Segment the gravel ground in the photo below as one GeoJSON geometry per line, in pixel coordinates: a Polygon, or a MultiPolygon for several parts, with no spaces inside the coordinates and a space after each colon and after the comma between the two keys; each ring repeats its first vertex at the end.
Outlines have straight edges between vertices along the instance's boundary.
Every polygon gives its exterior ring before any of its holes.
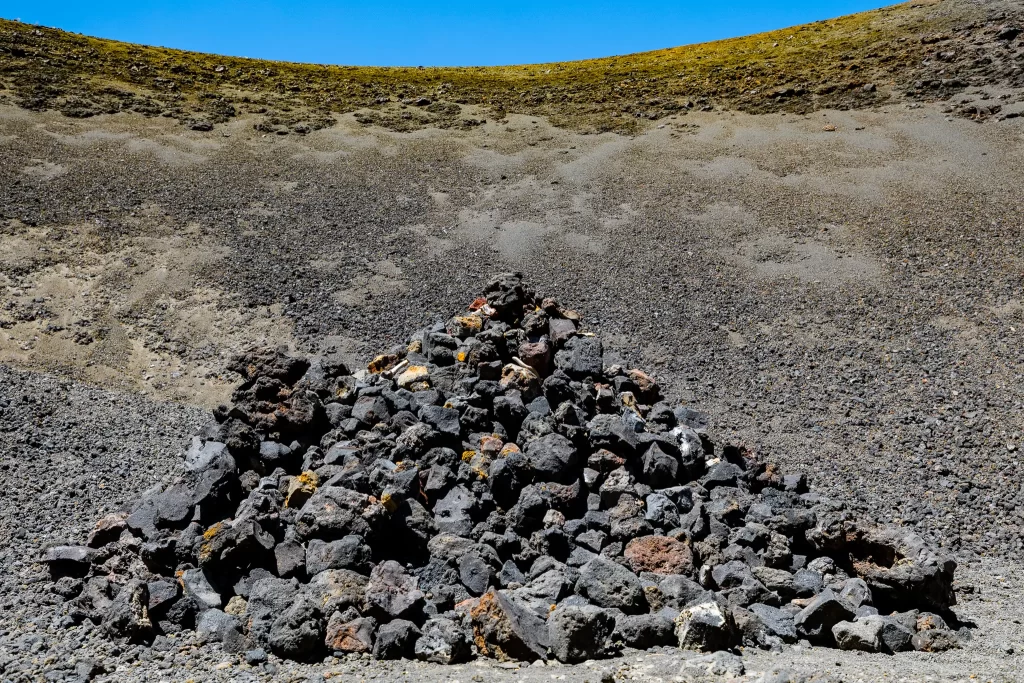
{"type": "MultiPolygon", "coordinates": [[[[816,489],[849,502],[864,517],[905,524],[954,551],[964,563],[962,617],[979,624],[973,644],[957,653],[879,658],[813,650],[748,656],[750,672],[786,665],[843,680],[1021,678],[1019,606],[1024,598],[1024,495],[1019,450],[1024,434],[1023,211],[1018,190],[1024,183],[1024,125],[1021,118],[977,124],[944,113],[965,98],[1017,107],[1020,94],[973,88],[952,103],[923,106],[894,101],[874,110],[755,116],[713,112],[666,120],[641,136],[579,135],[553,128],[543,119],[514,116],[464,132],[393,133],[363,128],[350,118],[302,138],[261,135],[243,118],[210,132],[184,132],[172,123],[125,115],[78,120],[0,108],[0,406],[2,589],[0,679],[17,680],[79,657],[115,670],[109,680],[237,680],[244,665],[216,670],[224,654],[167,640],[141,662],[95,635],[60,629],[55,597],[35,560],[46,542],[81,539],[94,519],[178,468],[177,454],[207,408],[224,399],[234,378],[222,371],[228,355],[253,343],[274,343],[361,360],[472,297],[491,274],[512,268],[577,310],[620,358],[650,370],[675,397],[709,412],[717,440],[746,443],[791,471],[806,471],[816,489]]],[[[392,666],[357,661],[310,668],[281,664],[276,680],[298,680],[340,669],[380,680],[531,679],[600,680],[600,669],[628,662],[637,680],[676,677],[682,655],[672,652],[560,671],[392,666]]]]}

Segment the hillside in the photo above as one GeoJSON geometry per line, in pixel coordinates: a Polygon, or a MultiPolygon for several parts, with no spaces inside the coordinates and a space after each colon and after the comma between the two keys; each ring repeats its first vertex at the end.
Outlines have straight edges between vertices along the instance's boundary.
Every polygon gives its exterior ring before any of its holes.
{"type": "MultiPolygon", "coordinates": [[[[485,680],[512,683],[689,680],[693,654],[673,647],[551,668],[486,659],[452,667],[411,660],[379,661],[353,654],[300,663],[266,652],[233,651],[188,629],[144,644],[117,642],[73,605],[81,597],[98,609],[111,585],[67,576],[55,582],[40,559],[51,545],[85,543],[96,522],[182,474],[186,447],[245,378],[237,355],[276,348],[360,372],[379,353],[408,353],[410,334],[461,314],[495,274],[518,270],[558,318],[578,312],[581,337],[602,339],[601,366],[612,382],[574,381],[583,405],[644,412],[621,374],[642,367],[671,403],[706,415],[708,441],[768,460],[773,471],[806,475],[810,493],[797,495],[829,524],[836,516],[899,527],[956,559],[955,604],[946,615],[960,648],[887,654],[788,644],[776,650],[742,648],[743,683],[875,680],[1020,680],[1024,632],[1019,613],[1024,597],[1024,341],[1024,20],[1020,0],[943,0],[895,7],[759,36],[577,63],[480,69],[369,69],[273,63],[134,46],[8,22],[0,22],[0,487],[0,681],[163,681],[485,680]]],[[[118,582],[138,571],[138,538],[128,533],[95,556],[118,582]]],[[[402,440],[397,404],[393,423],[366,430],[332,412],[369,444],[402,440]]],[[[734,549],[732,531],[700,539],[700,561],[734,549]]],[[[275,471],[244,484],[283,494],[291,483],[275,471]]],[[[737,522],[754,507],[745,496],[714,510],[737,522]]],[[[494,380],[458,381],[489,397],[494,380]]],[[[553,395],[557,420],[573,419],[562,396],[553,395]]],[[[479,397],[453,402],[470,419],[479,397]]]]}
{"type": "Polygon", "coordinates": [[[1007,47],[1014,35],[1014,17],[976,3],[925,0],[748,37],[586,61],[493,68],[376,68],[306,65],[216,56],[102,40],[0,20],[0,100],[35,110],[54,109],[74,118],[124,111],[171,117],[200,130],[242,114],[260,114],[265,130],[303,132],[332,124],[333,115],[357,111],[362,122],[404,131],[429,126],[442,128],[479,126],[480,116],[464,112],[466,105],[478,105],[486,116],[501,119],[507,112],[549,116],[555,124],[583,131],[636,131],[647,121],[690,110],[730,109],[753,113],[874,106],[894,97],[925,100],[947,97],[973,84],[1024,84],[1016,53],[1007,47]]]}

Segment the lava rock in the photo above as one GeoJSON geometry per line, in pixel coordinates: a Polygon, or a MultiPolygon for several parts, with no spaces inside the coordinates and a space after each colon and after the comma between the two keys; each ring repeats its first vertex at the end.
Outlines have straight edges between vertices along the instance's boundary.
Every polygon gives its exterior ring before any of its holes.
{"type": "Polygon", "coordinates": [[[607,647],[607,642],[615,630],[615,619],[609,611],[591,606],[559,606],[549,617],[547,627],[551,653],[558,660],[565,663],[577,663],[603,655],[607,647]]]}
{"type": "Polygon", "coordinates": [[[470,610],[469,614],[472,621],[478,649],[485,655],[501,658],[510,657],[514,659],[527,661],[546,657],[549,645],[548,628],[543,619],[519,605],[501,592],[492,589],[483,595],[470,610]]]}
{"type": "Polygon", "coordinates": [[[373,654],[376,659],[389,660],[406,658],[411,659],[415,654],[416,643],[422,634],[420,630],[413,622],[401,619],[396,619],[379,627],[373,649],[373,654]]]}
{"type": "Polygon", "coordinates": [[[854,609],[831,590],[826,588],[822,593],[812,599],[810,603],[794,617],[794,623],[799,634],[813,643],[829,645],[834,643],[832,628],[840,622],[853,620],[855,613],[854,609]]]}
{"type": "Polygon", "coordinates": [[[580,576],[575,588],[578,592],[599,607],[618,609],[628,614],[642,612],[646,606],[646,602],[643,589],[637,576],[624,567],[603,557],[598,557],[585,564],[580,570],[580,576]]]}
{"type": "Polygon", "coordinates": [[[719,598],[705,601],[697,601],[685,607],[675,621],[675,632],[679,648],[709,652],[729,649],[739,643],[739,633],[732,612],[726,603],[719,598]]]}
{"type": "Polygon", "coordinates": [[[369,607],[382,613],[388,619],[406,617],[416,614],[421,608],[425,593],[418,589],[418,579],[408,574],[400,564],[392,560],[388,560],[379,564],[373,568],[365,590],[366,602],[369,607]]]}
{"type": "Polygon", "coordinates": [[[422,627],[422,634],[417,640],[414,647],[414,653],[416,658],[424,661],[441,664],[456,664],[469,660],[471,653],[470,639],[462,628],[454,620],[441,616],[436,616],[427,620],[422,627]]]}

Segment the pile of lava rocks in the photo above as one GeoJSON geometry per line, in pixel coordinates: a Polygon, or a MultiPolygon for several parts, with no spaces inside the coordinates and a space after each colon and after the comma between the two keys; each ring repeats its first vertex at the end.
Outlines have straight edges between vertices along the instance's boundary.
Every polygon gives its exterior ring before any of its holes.
{"type": "Polygon", "coordinates": [[[191,630],[229,650],[308,661],[343,652],[453,664],[479,655],[502,659],[579,661],[613,654],[617,649],[668,646],[714,651],[745,645],[772,648],[803,639],[815,644],[884,652],[947,649],[959,641],[952,624],[954,562],[906,530],[858,526],[839,505],[808,491],[803,475],[783,475],[742,448],[713,444],[701,413],[663,401],[658,383],[640,370],[604,365],[602,340],[582,330],[578,314],[532,292],[517,273],[496,277],[462,315],[434,324],[353,375],[343,363],[270,351],[251,352],[232,364],[245,380],[187,451],[183,474],[174,484],[147,491],[133,508],[100,519],[85,546],[52,546],[44,554],[71,624],[90,619],[115,637],[145,643],[159,634],[191,630]]]}

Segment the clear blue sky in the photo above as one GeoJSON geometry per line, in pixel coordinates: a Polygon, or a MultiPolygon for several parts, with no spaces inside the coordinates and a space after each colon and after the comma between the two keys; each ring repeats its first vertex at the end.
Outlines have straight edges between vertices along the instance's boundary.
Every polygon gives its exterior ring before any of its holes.
{"type": "Polygon", "coordinates": [[[628,53],[749,34],[847,14],[891,4],[874,0],[681,0],[557,1],[519,0],[474,0],[470,2],[310,0],[303,2],[276,0],[231,1],[225,0],[71,0],[0,0],[0,17],[124,41],[230,55],[305,62],[362,65],[491,65],[570,60],[628,53]]]}

